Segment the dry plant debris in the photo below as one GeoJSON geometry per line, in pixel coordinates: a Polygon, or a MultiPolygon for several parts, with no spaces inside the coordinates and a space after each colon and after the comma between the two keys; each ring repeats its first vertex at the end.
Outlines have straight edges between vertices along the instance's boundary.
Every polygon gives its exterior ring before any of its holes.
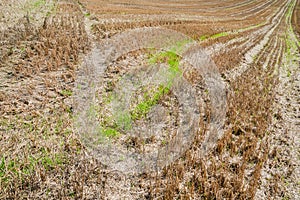
{"type": "MultiPolygon", "coordinates": [[[[19,0],[1,0],[0,6],[0,199],[300,199],[300,162],[300,134],[300,68],[300,39],[299,34],[300,0],[279,0],[185,1],[91,0],[19,0]],[[213,149],[205,157],[201,153],[201,146],[209,127],[212,107],[202,74],[191,71],[184,76],[192,83],[200,82],[198,97],[203,99],[203,106],[200,110],[199,128],[190,145],[179,158],[157,171],[146,172],[141,174],[127,174],[109,167],[100,162],[83,141],[75,124],[74,103],[75,83],[83,69],[92,74],[88,65],[84,65],[84,58],[92,49],[125,32],[133,29],[146,27],[162,28],[179,32],[193,39],[215,63],[226,85],[227,102],[226,117],[223,136],[217,140],[213,149]]],[[[149,50],[137,49],[137,51],[124,53],[107,70],[104,88],[107,92],[119,82],[118,77],[129,72],[129,68],[148,62],[149,50]]],[[[154,108],[171,113],[169,122],[175,123],[178,112],[178,101],[171,91],[164,90],[156,100],[150,95],[146,112],[130,111],[138,115],[137,119],[144,118],[154,113],[154,108]]],[[[142,150],[144,141],[133,137],[123,143],[137,151],[142,150]]],[[[100,115],[98,122],[105,121],[104,99],[98,103],[100,115]]],[[[159,138],[146,138],[149,144],[157,145],[156,140],[162,145],[168,142],[165,137],[159,138]]],[[[173,60],[165,57],[155,63],[166,67],[173,60]]],[[[143,91],[151,93],[151,88],[141,88],[135,95],[139,97],[143,91]]],[[[125,132],[124,126],[106,134],[115,135],[114,131],[125,132]]],[[[141,98],[131,104],[138,105],[145,101],[141,98]]],[[[165,130],[172,131],[176,126],[170,125],[165,130]]],[[[147,123],[147,120],[137,120],[133,123],[147,123]]]]}

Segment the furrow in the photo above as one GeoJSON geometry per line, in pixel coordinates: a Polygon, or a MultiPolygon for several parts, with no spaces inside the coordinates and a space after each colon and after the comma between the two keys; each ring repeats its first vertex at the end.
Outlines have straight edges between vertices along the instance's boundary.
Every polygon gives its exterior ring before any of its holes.
{"type": "Polygon", "coordinates": [[[254,58],[258,56],[263,49],[265,45],[267,45],[273,33],[280,24],[284,17],[284,13],[286,13],[288,6],[290,3],[290,1],[286,4],[284,8],[281,9],[281,10],[272,21],[274,23],[271,29],[266,33],[261,41],[247,52],[245,55],[244,59],[245,59],[238,67],[228,71],[225,74],[226,79],[231,81],[234,80],[242,74],[248,69],[255,59],[254,58]]]}

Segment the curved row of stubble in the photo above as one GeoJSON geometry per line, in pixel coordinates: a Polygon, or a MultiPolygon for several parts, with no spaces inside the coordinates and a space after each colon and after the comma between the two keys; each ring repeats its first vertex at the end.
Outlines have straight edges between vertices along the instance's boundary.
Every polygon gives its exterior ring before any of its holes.
{"type": "Polygon", "coordinates": [[[200,47],[188,37],[175,31],[161,28],[139,28],[119,34],[93,49],[85,60],[85,65],[79,73],[76,83],[75,107],[77,129],[82,138],[85,143],[99,160],[113,169],[121,171],[125,173],[134,172],[143,172],[146,170],[156,170],[168,165],[183,154],[186,150],[192,144],[196,134],[200,131],[200,115],[198,107],[199,102],[196,102],[195,93],[193,89],[183,77],[178,80],[178,84],[173,89],[183,108],[183,115],[188,116],[181,123],[176,133],[176,137],[169,142],[167,146],[147,154],[131,152],[114,145],[107,139],[105,142],[97,143],[102,136],[99,132],[99,127],[96,114],[91,114],[91,110],[97,103],[96,93],[97,89],[101,84],[105,70],[111,63],[121,56],[132,51],[148,48],[161,49],[168,49],[180,41],[187,41],[183,48],[174,51],[200,73],[204,80],[206,89],[209,93],[210,103],[210,114],[207,126],[208,127],[201,148],[201,153],[204,157],[213,148],[217,140],[222,138],[226,112],[226,96],[225,85],[219,74],[216,66],[200,47]]]}

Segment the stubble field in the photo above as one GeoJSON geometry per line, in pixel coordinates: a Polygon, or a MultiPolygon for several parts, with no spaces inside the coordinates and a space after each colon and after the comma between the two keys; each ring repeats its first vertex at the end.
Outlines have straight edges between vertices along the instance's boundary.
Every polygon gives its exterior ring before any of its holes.
{"type": "Polygon", "coordinates": [[[300,128],[300,0],[262,0],[190,1],[86,0],[21,0],[1,0],[0,8],[0,199],[299,199],[300,185],[300,142],[299,138],[300,128]]]}

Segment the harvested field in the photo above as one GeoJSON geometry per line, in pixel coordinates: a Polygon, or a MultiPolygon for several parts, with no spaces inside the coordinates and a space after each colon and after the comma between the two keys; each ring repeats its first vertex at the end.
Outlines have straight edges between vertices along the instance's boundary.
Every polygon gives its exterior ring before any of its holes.
{"type": "Polygon", "coordinates": [[[300,67],[300,0],[235,0],[217,1],[191,0],[187,1],[169,0],[165,1],[159,0],[75,0],[1,0],[0,8],[0,199],[300,199],[300,181],[300,67]]]}

